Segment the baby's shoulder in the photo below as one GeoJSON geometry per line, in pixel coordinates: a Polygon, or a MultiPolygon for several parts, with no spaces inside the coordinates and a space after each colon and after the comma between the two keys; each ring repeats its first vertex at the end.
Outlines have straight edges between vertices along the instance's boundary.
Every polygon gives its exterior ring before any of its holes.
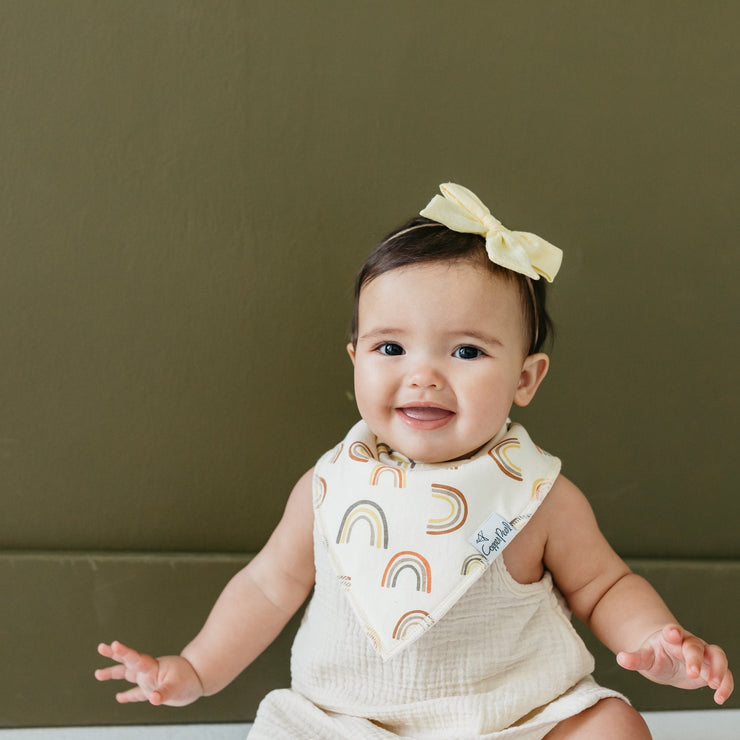
{"type": "Polygon", "coordinates": [[[549,492],[531,518],[507,547],[503,555],[507,570],[514,579],[521,583],[530,583],[538,581],[542,576],[545,567],[548,549],[559,546],[562,537],[567,537],[567,521],[584,501],[587,505],[584,496],[574,484],[562,475],[558,475],[549,492]]]}
{"type": "Polygon", "coordinates": [[[575,517],[593,517],[593,511],[585,495],[577,485],[560,473],[553,484],[551,489],[545,498],[538,512],[546,522],[559,524],[575,517]]]}
{"type": "Polygon", "coordinates": [[[293,499],[295,506],[305,514],[308,507],[312,512],[312,496],[314,481],[314,468],[312,467],[301,476],[296,483],[291,493],[289,500],[289,505],[293,499]]]}
{"type": "Polygon", "coordinates": [[[597,526],[593,510],[585,495],[578,486],[561,474],[556,479],[551,489],[533,517],[531,524],[535,524],[548,546],[556,545],[559,539],[569,540],[597,526]]]}
{"type": "Polygon", "coordinates": [[[548,560],[553,561],[553,556],[566,551],[573,551],[579,549],[579,543],[588,542],[590,533],[598,530],[593,512],[585,496],[579,488],[563,475],[558,475],[551,489],[527,524],[512,542],[505,552],[507,568],[511,571],[520,571],[524,578],[519,578],[512,572],[516,579],[525,582],[536,580],[537,567],[547,567],[548,560]]]}

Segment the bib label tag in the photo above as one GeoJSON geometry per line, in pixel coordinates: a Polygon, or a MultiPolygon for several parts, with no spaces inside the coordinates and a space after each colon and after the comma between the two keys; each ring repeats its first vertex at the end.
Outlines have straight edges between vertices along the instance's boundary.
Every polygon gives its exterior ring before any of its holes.
{"type": "Polygon", "coordinates": [[[469,538],[469,542],[490,562],[496,558],[516,535],[517,531],[507,520],[497,513],[492,513],[479,527],[473,535],[469,538]]]}

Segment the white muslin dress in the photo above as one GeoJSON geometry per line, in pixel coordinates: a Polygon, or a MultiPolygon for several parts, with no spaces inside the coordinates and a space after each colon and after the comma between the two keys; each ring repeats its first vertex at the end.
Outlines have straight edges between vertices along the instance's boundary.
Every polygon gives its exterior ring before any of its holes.
{"type": "Polygon", "coordinates": [[[533,740],[544,737],[555,725],[607,697],[625,697],[597,684],[591,676],[594,660],[572,626],[569,613],[548,572],[537,583],[519,584],[508,574],[500,553],[535,512],[560,471],[560,461],[536,447],[520,424],[507,424],[492,441],[467,461],[432,465],[416,464],[379,443],[362,421],[356,424],[342,443],[324,455],[316,465],[314,479],[314,538],[316,581],[314,593],[292,647],[292,688],[270,692],[262,702],[248,740],[360,740],[404,738],[423,740],[533,740]]]}

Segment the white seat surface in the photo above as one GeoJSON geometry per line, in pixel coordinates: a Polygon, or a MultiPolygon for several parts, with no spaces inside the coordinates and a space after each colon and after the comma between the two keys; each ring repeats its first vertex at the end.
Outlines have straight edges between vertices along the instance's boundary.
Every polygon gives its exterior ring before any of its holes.
{"type": "MultiPolygon", "coordinates": [[[[109,727],[61,728],[0,729],[0,740],[241,740],[247,740],[249,724],[233,724],[189,725],[124,726],[109,727]]],[[[717,709],[705,711],[647,712],[643,714],[656,740],[740,740],[740,710],[717,709]]]]}

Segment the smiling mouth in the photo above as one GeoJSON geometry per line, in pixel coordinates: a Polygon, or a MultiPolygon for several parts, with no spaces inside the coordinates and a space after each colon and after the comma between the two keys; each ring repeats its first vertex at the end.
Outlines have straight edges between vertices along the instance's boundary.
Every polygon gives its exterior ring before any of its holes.
{"type": "Polygon", "coordinates": [[[430,406],[409,406],[397,408],[396,412],[405,423],[413,428],[427,430],[437,429],[443,426],[447,423],[455,416],[454,412],[440,407],[430,406]]]}

